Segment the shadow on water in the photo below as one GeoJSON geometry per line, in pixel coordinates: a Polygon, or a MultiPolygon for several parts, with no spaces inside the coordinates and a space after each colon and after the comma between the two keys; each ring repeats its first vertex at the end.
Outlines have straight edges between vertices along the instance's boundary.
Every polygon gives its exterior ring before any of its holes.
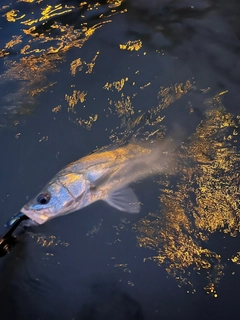
{"type": "Polygon", "coordinates": [[[240,66],[238,57],[240,50],[239,40],[240,36],[240,28],[238,16],[240,9],[239,2],[233,0],[228,2],[224,1],[211,0],[201,1],[160,1],[133,1],[129,1],[131,10],[128,12],[131,17],[128,22],[129,32],[138,37],[146,42],[152,50],[163,50],[164,54],[168,53],[174,56],[194,72],[195,77],[200,85],[206,85],[206,80],[213,90],[224,90],[229,89],[236,90],[240,80],[240,66]]]}
{"type": "MultiPolygon", "coordinates": [[[[142,309],[139,303],[126,293],[114,282],[106,281],[99,279],[92,284],[89,280],[83,298],[82,296],[78,303],[76,298],[74,310],[68,310],[70,304],[59,305],[59,296],[56,303],[53,295],[59,295],[60,291],[56,291],[56,287],[52,288],[48,293],[47,283],[42,284],[40,288],[37,279],[33,279],[30,274],[26,274],[27,272],[26,264],[29,263],[29,254],[26,241],[22,241],[18,246],[17,250],[8,255],[1,267],[0,281],[1,285],[0,290],[0,304],[1,318],[5,320],[20,319],[34,319],[37,314],[37,318],[46,320],[55,319],[63,320],[68,319],[71,313],[72,319],[79,320],[101,320],[105,319],[114,320],[144,320],[142,309]],[[41,296],[41,291],[45,291],[46,297],[41,296]],[[40,294],[33,291],[38,288],[40,294]],[[79,309],[75,315],[73,311],[79,309]],[[41,299],[38,302],[37,297],[41,299]]],[[[63,291],[61,294],[63,299],[63,304],[67,294],[63,291]]]]}
{"type": "Polygon", "coordinates": [[[78,320],[84,319],[87,320],[102,320],[106,319],[113,320],[143,320],[145,319],[143,315],[141,307],[129,294],[122,292],[120,288],[116,284],[103,282],[99,282],[92,285],[90,292],[91,292],[89,302],[85,303],[81,308],[75,319],[78,320]]]}
{"type": "Polygon", "coordinates": [[[22,237],[22,241],[18,243],[17,249],[12,252],[4,258],[3,257],[3,262],[0,266],[0,305],[1,315],[2,319],[18,319],[21,315],[21,287],[19,287],[19,282],[22,282],[21,276],[22,272],[24,275],[24,263],[27,258],[29,253],[27,249],[27,243],[22,237]]]}

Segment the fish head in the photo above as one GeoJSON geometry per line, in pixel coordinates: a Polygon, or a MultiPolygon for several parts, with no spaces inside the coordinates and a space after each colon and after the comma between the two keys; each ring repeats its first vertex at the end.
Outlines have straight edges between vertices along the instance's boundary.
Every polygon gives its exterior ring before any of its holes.
{"type": "Polygon", "coordinates": [[[78,208],[85,191],[85,187],[84,180],[78,175],[76,178],[73,174],[72,174],[59,177],[55,180],[51,181],[48,185],[44,187],[42,191],[35,197],[26,204],[21,210],[21,212],[37,223],[42,224],[53,218],[70,213],[74,211],[78,208]]]}

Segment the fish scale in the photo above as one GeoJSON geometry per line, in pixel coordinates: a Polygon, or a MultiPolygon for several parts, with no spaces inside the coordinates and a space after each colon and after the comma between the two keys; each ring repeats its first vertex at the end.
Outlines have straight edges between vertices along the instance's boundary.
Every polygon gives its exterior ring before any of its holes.
{"type": "Polygon", "coordinates": [[[39,225],[51,219],[74,212],[87,206],[96,201],[101,200],[105,201],[111,206],[118,210],[137,214],[140,210],[139,200],[129,185],[140,180],[144,179],[149,176],[166,172],[171,165],[173,158],[173,151],[176,144],[172,139],[166,139],[162,141],[131,143],[122,147],[93,153],[76,161],[71,163],[64,168],[44,187],[40,193],[26,204],[20,211],[39,225]]]}

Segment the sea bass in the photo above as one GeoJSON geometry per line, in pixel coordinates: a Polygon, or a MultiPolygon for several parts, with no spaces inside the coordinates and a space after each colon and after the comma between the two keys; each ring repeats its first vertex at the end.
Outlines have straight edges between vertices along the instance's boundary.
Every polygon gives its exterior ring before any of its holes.
{"type": "Polygon", "coordinates": [[[121,211],[125,211],[131,213],[138,213],[140,210],[140,205],[137,197],[132,189],[129,185],[134,182],[141,180],[149,176],[161,173],[168,169],[171,157],[170,152],[172,141],[166,139],[165,141],[149,143],[151,142],[132,143],[109,151],[96,152],[67,165],[64,169],[57,173],[55,177],[50,181],[36,197],[30,201],[21,209],[21,213],[27,216],[34,222],[38,224],[43,224],[49,220],[75,211],[85,207],[96,201],[101,200],[105,201],[111,206],[121,211]]]}

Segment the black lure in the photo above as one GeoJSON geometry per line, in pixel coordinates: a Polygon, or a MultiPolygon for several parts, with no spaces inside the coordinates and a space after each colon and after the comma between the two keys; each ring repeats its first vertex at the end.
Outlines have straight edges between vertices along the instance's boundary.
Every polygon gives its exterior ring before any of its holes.
{"type": "Polygon", "coordinates": [[[25,220],[29,219],[28,217],[23,214],[21,214],[17,220],[13,223],[11,227],[6,233],[0,240],[0,257],[2,257],[4,256],[11,251],[11,249],[15,246],[18,241],[18,239],[17,237],[12,235],[15,230],[23,220],[25,220]]]}

